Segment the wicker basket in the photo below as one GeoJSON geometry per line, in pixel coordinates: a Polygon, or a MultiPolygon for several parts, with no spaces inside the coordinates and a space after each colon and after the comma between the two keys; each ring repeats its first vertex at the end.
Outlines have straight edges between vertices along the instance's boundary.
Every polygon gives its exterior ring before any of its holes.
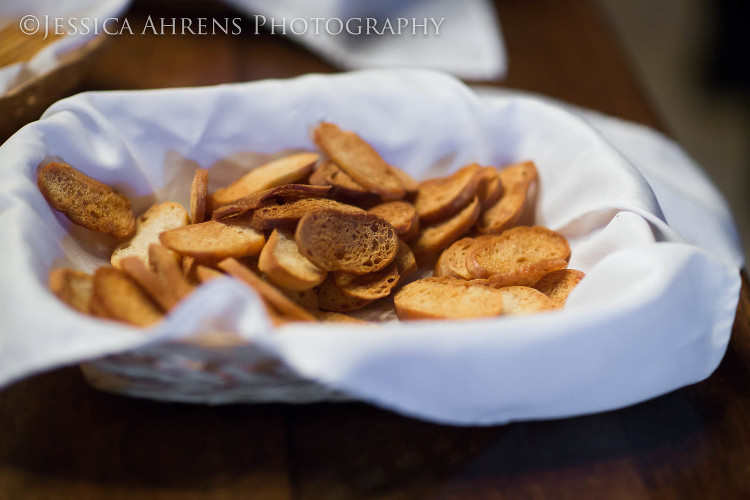
{"type": "Polygon", "coordinates": [[[92,67],[98,53],[105,44],[108,37],[100,35],[84,45],[66,55],[64,61],[51,71],[34,77],[0,96],[0,143],[2,143],[24,125],[39,118],[48,107],[58,100],[69,95],[83,79],[92,67]]]}
{"type": "Polygon", "coordinates": [[[328,389],[296,375],[278,360],[252,343],[247,343],[233,334],[216,333],[183,340],[148,346],[126,353],[110,356],[82,364],[81,369],[87,381],[95,388],[108,392],[137,397],[166,401],[212,404],[263,402],[305,403],[324,401],[342,401],[353,399],[340,392],[328,389]]]}

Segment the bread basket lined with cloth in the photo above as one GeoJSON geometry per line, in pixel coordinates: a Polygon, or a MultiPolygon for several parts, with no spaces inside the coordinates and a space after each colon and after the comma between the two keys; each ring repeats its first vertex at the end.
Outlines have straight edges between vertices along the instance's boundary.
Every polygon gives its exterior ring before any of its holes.
{"type": "Polygon", "coordinates": [[[514,420],[560,417],[601,411],[632,404],[705,378],[716,368],[726,349],[738,299],[743,258],[731,217],[721,196],[677,146],[650,130],[528,95],[475,93],[450,76],[423,70],[379,70],[192,89],[84,93],[57,103],[38,121],[24,128],[0,148],[0,161],[7,180],[0,188],[0,270],[7,277],[0,287],[0,381],[4,383],[56,366],[84,362],[84,373],[98,388],[157,399],[217,404],[250,401],[299,402],[355,398],[429,421],[485,426],[514,420]],[[471,321],[386,322],[362,327],[345,324],[290,324],[274,329],[256,295],[234,279],[218,279],[199,288],[163,321],[146,331],[82,316],[58,301],[45,287],[49,269],[64,265],[88,271],[106,263],[113,243],[75,227],[48,206],[35,185],[37,165],[57,157],[132,198],[137,214],[155,201],[174,200],[187,205],[190,181],[197,165],[211,170],[231,158],[254,156],[256,161],[285,150],[312,149],[311,129],[325,119],[363,135],[385,159],[418,179],[447,173],[471,162],[500,166],[528,159],[536,162],[540,179],[534,222],[566,235],[572,248],[570,267],[586,272],[586,279],[571,293],[565,310],[522,317],[502,317],[471,321]]]}

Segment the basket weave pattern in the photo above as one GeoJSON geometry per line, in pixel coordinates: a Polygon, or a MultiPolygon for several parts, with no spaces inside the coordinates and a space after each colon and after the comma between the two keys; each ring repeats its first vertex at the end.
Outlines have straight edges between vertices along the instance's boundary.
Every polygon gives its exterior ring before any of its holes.
{"type": "Polygon", "coordinates": [[[254,344],[246,343],[231,345],[207,345],[201,342],[184,341],[151,345],[126,353],[108,356],[81,365],[81,369],[87,381],[95,388],[108,392],[157,400],[190,403],[219,404],[262,402],[304,403],[351,400],[349,396],[298,376],[277,359],[254,344]]]}

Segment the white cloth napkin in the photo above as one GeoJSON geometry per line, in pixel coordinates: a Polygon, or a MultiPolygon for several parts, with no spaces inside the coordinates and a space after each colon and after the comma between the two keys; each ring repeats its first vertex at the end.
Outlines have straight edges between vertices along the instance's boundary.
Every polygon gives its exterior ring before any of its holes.
{"type": "Polygon", "coordinates": [[[313,2],[305,0],[223,0],[247,14],[252,26],[246,28],[270,31],[275,21],[275,33],[281,33],[283,24],[290,39],[303,44],[321,56],[346,69],[405,67],[417,67],[444,71],[466,79],[486,80],[504,77],[507,70],[507,58],[497,15],[488,0],[324,0],[313,2]],[[385,24],[387,19],[397,31],[399,18],[403,19],[401,33],[392,34],[385,24]],[[354,35],[347,34],[346,26],[341,34],[336,34],[341,28],[339,20],[345,23],[351,19],[350,30],[354,35]],[[367,18],[373,19],[370,34],[366,36],[367,18]],[[427,23],[428,36],[424,36],[424,28],[416,25],[427,23]],[[318,31],[314,30],[314,18],[323,18],[317,23],[318,31]],[[438,35],[431,19],[439,25],[438,35]],[[363,34],[356,34],[360,25],[363,34]],[[327,30],[325,24],[331,20],[327,30]]]}
{"type": "Polygon", "coordinates": [[[191,89],[85,93],[56,103],[41,120],[23,128],[0,148],[0,276],[0,384],[31,373],[198,332],[231,329],[278,356],[300,374],[386,408],[428,420],[457,424],[494,424],[512,420],[568,416],[616,408],[647,399],[705,378],[716,368],[726,348],[737,305],[743,257],[726,204],[692,162],[672,142],[647,129],[533,97],[510,94],[477,95],[449,76],[424,70],[370,71],[328,76],[311,75],[294,79],[191,89]],[[391,323],[357,328],[332,324],[298,324],[271,331],[255,295],[234,279],[219,280],[197,290],[164,321],[147,332],[83,316],[62,305],[45,287],[50,267],[63,263],[87,270],[106,260],[112,243],[73,225],[48,206],[35,185],[35,170],[41,161],[58,157],[132,197],[140,211],[157,198],[186,202],[194,167],[210,167],[214,183],[227,157],[240,158],[245,151],[269,154],[291,148],[313,148],[309,132],[322,119],[361,133],[390,162],[418,177],[448,172],[473,161],[496,166],[530,158],[537,163],[541,180],[536,222],[564,233],[572,243],[571,266],[588,273],[561,311],[524,317],[502,317],[469,322],[391,323]]]}
{"type": "MultiPolygon", "coordinates": [[[[108,18],[120,16],[131,0],[25,0],[21,1],[7,1],[0,3],[0,27],[23,22],[26,32],[37,30],[42,37],[47,29],[52,34],[56,29],[63,30],[66,34],[43,48],[28,61],[0,67],[0,96],[10,91],[35,77],[49,72],[62,63],[71,53],[85,45],[96,37],[96,31],[102,32],[101,24],[97,25],[93,20],[98,18],[102,22],[108,18]],[[66,18],[61,27],[55,26],[54,18],[66,18]],[[67,24],[67,20],[74,18],[75,29],[67,24]],[[88,29],[84,30],[84,23],[88,29]]],[[[114,25],[107,24],[110,31],[115,30],[114,25]]]]}

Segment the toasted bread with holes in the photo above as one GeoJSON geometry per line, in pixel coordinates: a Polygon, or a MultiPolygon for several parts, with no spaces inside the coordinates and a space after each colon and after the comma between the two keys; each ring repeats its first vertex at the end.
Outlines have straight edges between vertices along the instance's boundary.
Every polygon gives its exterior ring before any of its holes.
{"type": "Polygon", "coordinates": [[[365,212],[344,211],[332,209],[321,209],[306,214],[300,221],[295,233],[295,239],[301,254],[308,258],[316,266],[327,271],[341,271],[359,275],[375,272],[385,268],[394,258],[398,250],[398,238],[394,229],[386,220],[376,215],[365,212]]]}
{"type": "Polygon", "coordinates": [[[502,196],[504,189],[499,172],[495,167],[490,166],[481,168],[479,182],[477,188],[477,196],[480,200],[482,210],[486,210],[497,202],[502,196]]]}
{"type": "Polygon", "coordinates": [[[512,286],[497,289],[502,295],[505,315],[520,315],[547,311],[555,309],[555,304],[550,298],[533,288],[522,286],[512,286]]]}
{"type": "Polygon", "coordinates": [[[403,198],[405,194],[405,190],[399,176],[393,173],[391,167],[377,152],[371,145],[354,132],[341,130],[336,124],[321,122],[314,132],[314,140],[320,149],[357,183],[386,200],[395,200],[403,198]]]}
{"type": "Polygon", "coordinates": [[[421,222],[426,225],[442,221],[449,218],[461,210],[475,197],[481,175],[481,168],[477,163],[463,167],[451,175],[446,177],[426,180],[421,183],[414,202],[414,206],[421,222]]]}
{"type": "Polygon", "coordinates": [[[301,184],[287,184],[258,192],[219,208],[214,211],[212,215],[212,219],[220,219],[237,216],[258,208],[271,204],[277,204],[286,202],[290,200],[302,198],[320,198],[325,196],[330,192],[331,186],[313,186],[301,184]]]}
{"type": "Polygon", "coordinates": [[[363,210],[358,207],[342,203],[326,198],[303,198],[280,204],[267,205],[259,208],[253,212],[250,218],[250,225],[255,228],[261,230],[266,230],[278,228],[283,229],[295,229],[300,219],[306,214],[313,211],[325,208],[329,208],[344,211],[352,211],[359,212],[363,210]]]}
{"type": "Polygon", "coordinates": [[[427,262],[432,259],[442,250],[450,245],[462,236],[473,226],[480,214],[480,205],[478,199],[474,198],[472,202],[451,218],[437,224],[422,227],[420,235],[412,245],[412,249],[419,263],[427,262]]]}
{"type": "Polygon", "coordinates": [[[417,235],[419,230],[419,218],[413,205],[404,201],[394,201],[380,204],[369,209],[368,211],[385,219],[393,226],[400,238],[407,240],[417,235]]]}
{"type": "Polygon", "coordinates": [[[499,288],[511,286],[521,286],[532,287],[543,276],[551,272],[567,268],[567,260],[554,258],[552,259],[546,259],[521,265],[511,270],[495,274],[488,278],[490,285],[499,288]]]}
{"type": "Polygon", "coordinates": [[[120,270],[102,267],[97,270],[94,276],[94,284],[92,296],[92,310],[96,309],[99,315],[112,319],[141,327],[147,327],[161,320],[164,316],[162,311],[128,275],[120,270]]]}
{"type": "Polygon", "coordinates": [[[468,281],[451,277],[433,277],[418,280],[404,286],[394,297],[395,310],[399,318],[403,320],[432,319],[462,319],[497,316],[503,312],[503,302],[502,293],[497,289],[488,286],[484,280],[468,281]]]}
{"type": "Polygon", "coordinates": [[[315,164],[319,159],[319,155],[312,153],[301,153],[284,157],[270,162],[255,168],[227,187],[218,189],[210,195],[209,202],[212,209],[231,203],[239,199],[280,185],[296,183],[303,180],[309,176],[315,164]]]}
{"type": "Polygon", "coordinates": [[[309,184],[323,186],[331,186],[330,196],[337,198],[341,198],[355,200],[370,198],[373,194],[354,180],[331,160],[326,160],[310,175],[309,184]]]}
{"type": "Polygon", "coordinates": [[[516,224],[525,205],[529,186],[538,179],[537,170],[533,162],[528,161],[506,167],[500,171],[500,176],[503,187],[503,194],[498,201],[484,211],[477,224],[477,230],[484,234],[499,234],[516,224]]]}
{"type": "Polygon", "coordinates": [[[327,272],[317,267],[299,252],[293,232],[275,229],[270,236],[260,255],[259,262],[259,268],[272,282],[281,287],[298,291],[306,290],[317,286],[325,279],[327,272]]]}
{"type": "Polygon", "coordinates": [[[533,287],[548,296],[554,302],[556,307],[563,307],[570,293],[586,275],[583,272],[572,269],[561,269],[549,273],[545,275],[536,282],[533,287]]]}
{"type": "Polygon", "coordinates": [[[126,239],[132,236],[135,230],[135,223],[130,200],[110,187],[84,174],[67,164],[60,162],[53,162],[41,167],[37,174],[37,184],[44,197],[53,208],[65,214],[70,221],[94,231],[106,234],[118,239],[126,239]]]}
{"type": "Polygon", "coordinates": [[[112,267],[119,268],[121,259],[132,256],[141,259],[148,268],[150,268],[150,260],[148,254],[148,248],[153,243],[159,243],[159,235],[165,231],[186,226],[189,222],[189,215],[180,204],[172,202],[165,202],[154,205],[136,219],[135,226],[135,234],[129,241],[119,244],[112,253],[111,260],[112,267]]]}
{"type": "Polygon", "coordinates": [[[122,259],[121,263],[121,269],[127,274],[129,278],[136,282],[145,293],[157,304],[165,311],[169,311],[179,302],[179,298],[167,285],[156,272],[146,267],[142,260],[132,256],[122,259]]]}
{"type": "Polygon", "coordinates": [[[540,226],[520,226],[508,230],[500,235],[485,239],[474,246],[466,259],[466,266],[473,278],[486,278],[498,274],[510,274],[522,267],[549,259],[561,259],[567,261],[570,255],[570,248],[568,242],[563,236],[556,232],[540,226]]]}
{"type": "Polygon", "coordinates": [[[394,258],[393,262],[381,270],[376,272],[363,275],[355,275],[348,273],[338,272],[334,273],[334,281],[342,293],[354,297],[369,300],[375,300],[389,295],[393,287],[395,287],[399,280],[398,266],[394,258]]]}
{"type": "Polygon", "coordinates": [[[183,255],[191,256],[198,260],[211,260],[258,255],[261,251],[265,243],[265,238],[263,233],[251,227],[246,219],[231,218],[224,220],[214,220],[186,226],[161,233],[159,239],[163,245],[183,255]]]}
{"type": "Polygon", "coordinates": [[[393,261],[396,264],[399,276],[399,283],[402,283],[406,277],[417,271],[418,267],[415,257],[409,245],[402,240],[399,240],[399,245],[397,254],[393,261]]]}
{"type": "Polygon", "coordinates": [[[371,324],[370,322],[345,314],[337,312],[329,311],[315,311],[314,314],[319,321],[326,322],[350,323],[357,324],[371,324]]]}
{"type": "Polygon", "coordinates": [[[345,294],[336,284],[332,272],[325,279],[318,288],[319,307],[323,310],[337,312],[348,312],[361,309],[372,302],[372,300],[364,299],[345,294]]]}
{"type": "Polygon", "coordinates": [[[208,183],[208,171],[204,169],[196,169],[191,186],[190,197],[190,220],[192,224],[204,222],[206,211],[208,183]]]}
{"type": "Polygon", "coordinates": [[[152,244],[149,248],[149,259],[154,270],[160,279],[176,298],[178,302],[184,298],[192,292],[194,288],[188,281],[184,275],[179,262],[173,258],[173,252],[162,245],[158,244],[152,244]]]}
{"type": "Polygon", "coordinates": [[[272,285],[263,280],[247,267],[243,265],[234,258],[229,258],[219,262],[219,267],[229,274],[240,280],[255,290],[261,297],[268,307],[272,308],[276,313],[289,320],[298,321],[316,321],[315,317],[310,313],[288,298],[281,292],[272,285]]]}
{"type": "Polygon", "coordinates": [[[49,279],[49,288],[58,298],[73,308],[83,313],[89,314],[91,298],[93,290],[93,276],[83,272],[61,267],[50,272],[49,279]]]}

